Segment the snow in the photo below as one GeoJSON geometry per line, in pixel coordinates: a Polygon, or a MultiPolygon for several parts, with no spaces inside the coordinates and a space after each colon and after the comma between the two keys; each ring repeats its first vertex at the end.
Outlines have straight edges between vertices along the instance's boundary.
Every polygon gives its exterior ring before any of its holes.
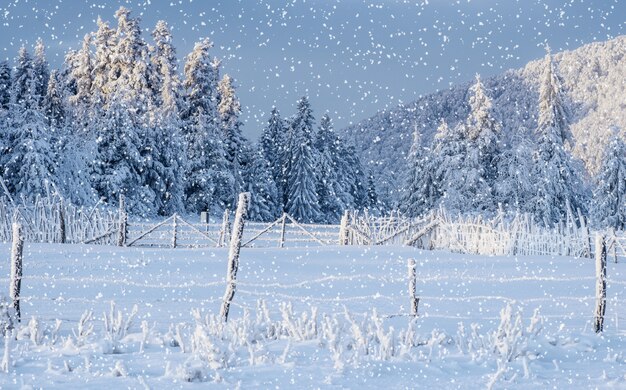
{"type": "MultiPolygon", "coordinates": [[[[22,321],[12,344],[9,373],[0,375],[0,387],[91,388],[192,388],[185,380],[207,381],[219,388],[320,387],[402,388],[422,384],[434,388],[522,388],[534,387],[581,388],[626,386],[625,365],[626,332],[619,327],[624,318],[626,287],[624,263],[609,263],[607,316],[604,335],[595,335],[592,330],[595,276],[593,260],[563,257],[487,257],[392,246],[369,247],[337,246],[280,249],[242,248],[235,296],[227,325],[216,320],[225,286],[227,248],[156,249],[26,243],[24,254],[22,321]],[[411,319],[406,266],[409,258],[416,261],[419,318],[411,319]],[[130,320],[136,304],[136,317],[130,320]]],[[[10,243],[0,244],[0,252],[8,254],[10,243]]]]}

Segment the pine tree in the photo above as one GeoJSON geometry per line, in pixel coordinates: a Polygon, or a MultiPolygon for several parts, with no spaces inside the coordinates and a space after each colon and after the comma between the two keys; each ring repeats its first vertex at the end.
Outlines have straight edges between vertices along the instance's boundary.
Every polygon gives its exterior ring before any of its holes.
{"type": "Polygon", "coordinates": [[[345,157],[340,154],[340,146],[341,142],[338,136],[334,132],[329,115],[325,114],[321,119],[319,129],[316,136],[315,143],[317,154],[317,191],[320,208],[324,222],[331,223],[338,223],[344,210],[353,207],[354,203],[354,199],[350,193],[351,187],[350,179],[344,169],[346,163],[341,159],[345,157]]]}
{"type": "Polygon", "coordinates": [[[609,227],[619,230],[626,230],[626,146],[623,140],[620,136],[620,129],[615,126],[612,130],[613,134],[605,148],[603,154],[601,167],[596,177],[596,186],[593,195],[593,203],[592,214],[593,220],[598,227],[604,228],[609,227]]]}
{"type": "Polygon", "coordinates": [[[237,197],[244,187],[243,173],[246,168],[246,164],[250,154],[246,139],[242,136],[241,127],[242,125],[239,117],[241,110],[240,104],[236,96],[232,78],[226,74],[220,81],[218,85],[218,93],[219,99],[218,108],[218,112],[220,120],[220,126],[225,143],[224,147],[229,170],[231,171],[234,178],[233,196],[231,206],[234,206],[237,197]]]}
{"type": "Polygon", "coordinates": [[[497,174],[497,160],[498,156],[497,137],[500,127],[492,117],[490,112],[491,108],[491,100],[486,94],[479,76],[477,74],[476,82],[470,90],[472,94],[469,101],[471,110],[467,120],[462,128],[463,138],[462,142],[466,142],[466,148],[459,178],[463,178],[461,182],[456,183],[459,198],[459,210],[450,210],[462,213],[471,212],[487,213],[496,211],[496,205],[494,201],[494,192],[493,188],[497,174]]]}
{"type": "Polygon", "coordinates": [[[437,201],[437,205],[441,206],[450,211],[458,213],[465,209],[464,201],[460,195],[462,186],[465,179],[461,173],[466,151],[466,145],[461,126],[450,127],[443,119],[436,131],[433,163],[435,176],[434,185],[436,192],[432,195],[437,201]]]}
{"type": "Polygon", "coordinates": [[[177,72],[177,64],[176,53],[172,43],[172,38],[169,28],[165,22],[159,21],[153,33],[155,44],[151,58],[154,70],[152,83],[157,107],[154,123],[155,128],[151,146],[154,158],[153,167],[155,174],[150,184],[157,195],[157,209],[160,215],[169,215],[184,210],[184,185],[183,180],[186,162],[183,139],[179,129],[183,125],[180,116],[180,108],[182,104],[182,96],[181,85],[177,72]]]}
{"type": "Polygon", "coordinates": [[[35,54],[33,60],[33,71],[35,79],[34,93],[38,98],[38,105],[42,106],[44,97],[46,96],[46,93],[50,75],[49,65],[45,55],[45,47],[42,40],[38,39],[35,46],[35,54]]]}
{"type": "Polygon", "coordinates": [[[126,195],[128,209],[137,214],[150,214],[149,203],[155,199],[145,199],[140,174],[142,159],[140,155],[140,141],[138,135],[129,124],[133,122],[130,117],[132,115],[124,98],[124,90],[118,92],[110,98],[109,106],[105,113],[102,124],[98,127],[97,150],[97,155],[94,167],[94,186],[100,196],[111,205],[116,204],[120,195],[126,195]]]}
{"type": "Polygon", "coordinates": [[[285,179],[282,168],[284,164],[282,158],[286,146],[286,137],[287,125],[280,115],[278,110],[275,106],[271,112],[267,127],[263,131],[260,140],[261,149],[265,160],[269,162],[272,176],[277,189],[277,197],[280,209],[284,210],[283,198],[284,200],[284,185],[285,179]]]}
{"type": "Polygon", "coordinates": [[[435,183],[434,170],[437,168],[431,165],[431,154],[421,145],[421,135],[416,127],[414,131],[413,142],[408,158],[408,167],[400,205],[400,210],[406,215],[410,217],[417,217],[425,214],[432,209],[437,198],[437,189],[435,183]]]}
{"type": "Polygon", "coordinates": [[[261,148],[253,156],[251,162],[246,171],[246,177],[247,189],[251,194],[251,200],[249,208],[249,215],[251,220],[263,222],[270,222],[275,220],[282,211],[279,206],[279,200],[276,185],[272,176],[270,163],[265,158],[261,148]]]}
{"type": "Polygon", "coordinates": [[[23,107],[24,108],[31,108],[31,105],[35,103],[31,98],[31,94],[34,81],[33,60],[30,54],[23,45],[19,50],[12,82],[12,103],[23,107]]]}
{"type": "Polygon", "coordinates": [[[537,220],[547,225],[551,225],[566,218],[569,206],[574,210],[578,208],[584,211],[584,194],[582,190],[582,184],[571,157],[565,149],[565,143],[571,139],[567,115],[561,89],[561,83],[551,56],[549,52],[546,56],[546,62],[543,79],[540,85],[540,96],[537,135],[538,139],[534,160],[535,193],[529,205],[530,212],[534,215],[537,220]]]}
{"type": "Polygon", "coordinates": [[[320,220],[320,213],[316,188],[315,159],[312,140],[314,120],[308,99],[304,97],[298,102],[297,113],[291,126],[289,141],[289,160],[286,168],[288,173],[287,182],[287,192],[286,211],[298,221],[310,223],[320,220]]]}
{"type": "Polygon", "coordinates": [[[529,207],[529,203],[534,192],[535,181],[532,176],[533,170],[533,153],[535,146],[526,128],[521,128],[512,135],[512,146],[502,152],[502,156],[499,160],[498,171],[498,178],[495,186],[498,203],[502,205],[505,210],[509,210],[517,212],[527,212],[529,207]]]}
{"type": "Polygon", "coordinates": [[[9,109],[11,94],[11,69],[9,65],[8,61],[0,61],[0,116],[4,113],[6,113],[9,109]]]}
{"type": "Polygon", "coordinates": [[[55,167],[51,148],[49,142],[49,131],[39,105],[40,97],[39,79],[35,75],[31,58],[23,47],[19,51],[15,74],[13,96],[14,108],[12,112],[11,124],[12,130],[9,138],[8,147],[9,153],[3,156],[4,174],[10,191],[17,196],[22,196],[31,202],[38,196],[45,196],[49,189],[50,183],[55,181],[53,175],[55,167]]]}
{"type": "MultiPolygon", "coordinates": [[[[92,88],[94,82],[92,77],[93,69],[92,59],[90,51],[90,47],[91,39],[89,34],[85,34],[81,49],[67,56],[65,61],[68,75],[68,82],[72,84],[68,101],[72,110],[72,120],[76,127],[82,131],[86,131],[89,126],[90,121],[94,90],[92,88]]],[[[102,105],[98,105],[98,109],[92,114],[100,115],[102,105]]]]}
{"type": "Polygon", "coordinates": [[[232,190],[234,186],[234,178],[228,168],[222,135],[219,130],[217,106],[217,82],[216,78],[220,63],[214,60],[208,51],[213,47],[207,38],[195,44],[194,49],[187,57],[184,69],[185,78],[184,85],[186,89],[185,102],[185,109],[182,116],[184,123],[184,134],[186,145],[188,164],[188,170],[185,188],[186,203],[188,211],[196,212],[209,210],[214,213],[222,212],[232,201],[232,190]]]}

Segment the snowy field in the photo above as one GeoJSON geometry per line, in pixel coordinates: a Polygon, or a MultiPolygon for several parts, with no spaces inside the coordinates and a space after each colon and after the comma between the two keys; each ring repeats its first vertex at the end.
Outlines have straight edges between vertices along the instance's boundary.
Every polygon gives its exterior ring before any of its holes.
{"type": "MultiPolygon", "coordinates": [[[[82,245],[27,244],[25,249],[22,314],[17,341],[11,341],[9,373],[0,373],[0,388],[200,388],[208,384],[217,388],[382,388],[626,388],[626,264],[608,264],[608,304],[604,335],[598,336],[592,332],[595,281],[593,260],[558,257],[490,257],[422,251],[407,247],[334,247],[242,250],[237,290],[227,326],[216,320],[225,286],[227,249],[151,249],[82,245]],[[420,318],[409,318],[407,259],[416,258],[420,318]],[[122,314],[108,319],[108,331],[103,317],[110,317],[111,301],[122,314]],[[136,304],[137,311],[126,332],[126,322],[136,304]],[[93,317],[81,322],[81,316],[92,311],[93,317]]],[[[9,244],[0,244],[0,253],[9,254],[9,244]]],[[[3,274],[8,275],[7,260],[3,274]]]]}

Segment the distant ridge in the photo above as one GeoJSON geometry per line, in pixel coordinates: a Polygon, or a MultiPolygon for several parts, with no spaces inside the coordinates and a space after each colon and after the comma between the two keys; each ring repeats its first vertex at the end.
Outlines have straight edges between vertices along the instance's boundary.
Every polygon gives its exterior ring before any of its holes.
{"type": "MultiPolygon", "coordinates": [[[[583,160],[588,170],[592,172],[597,169],[602,150],[608,139],[610,125],[620,126],[622,135],[626,140],[626,35],[607,41],[588,44],[574,50],[557,53],[554,57],[563,80],[570,107],[572,128],[576,143],[573,153],[583,160]]],[[[420,129],[424,145],[430,145],[439,122],[443,117],[451,126],[465,119],[469,111],[467,100],[468,87],[472,84],[468,82],[427,95],[413,102],[382,111],[372,117],[341,130],[342,135],[354,144],[363,162],[372,170],[382,199],[393,202],[405,168],[405,157],[409,150],[414,129],[420,129]]],[[[505,143],[511,133],[523,126],[533,130],[536,126],[538,83],[543,67],[543,58],[529,62],[524,68],[509,71],[483,80],[488,93],[493,99],[494,117],[502,123],[505,143]]]]}

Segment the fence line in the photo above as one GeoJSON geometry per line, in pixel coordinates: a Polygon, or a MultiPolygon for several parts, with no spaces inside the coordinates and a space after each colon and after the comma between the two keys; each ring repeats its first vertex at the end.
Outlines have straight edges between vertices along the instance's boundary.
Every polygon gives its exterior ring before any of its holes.
{"type": "MultiPolygon", "coordinates": [[[[583,216],[579,216],[578,224],[571,218],[553,228],[546,228],[534,223],[531,216],[520,214],[508,220],[500,216],[492,220],[485,220],[481,217],[453,217],[440,210],[418,219],[407,218],[396,212],[384,217],[373,216],[365,212],[348,212],[344,216],[342,225],[304,224],[298,222],[286,213],[272,223],[247,222],[242,242],[244,247],[268,247],[330,245],[413,245],[421,248],[487,255],[555,255],[581,257],[592,257],[594,249],[590,231],[583,216]]],[[[53,198],[40,198],[31,206],[21,206],[17,209],[5,199],[0,199],[0,241],[11,241],[11,225],[16,216],[23,220],[24,237],[27,242],[65,243],[85,243],[109,245],[116,245],[120,224],[119,211],[98,206],[90,208],[78,207],[53,198]]],[[[207,221],[192,223],[177,215],[155,222],[128,221],[127,244],[155,247],[172,247],[227,246],[229,238],[229,221],[227,212],[223,222],[217,223],[207,221]]],[[[626,232],[606,232],[609,261],[626,260],[626,232]]]]}

